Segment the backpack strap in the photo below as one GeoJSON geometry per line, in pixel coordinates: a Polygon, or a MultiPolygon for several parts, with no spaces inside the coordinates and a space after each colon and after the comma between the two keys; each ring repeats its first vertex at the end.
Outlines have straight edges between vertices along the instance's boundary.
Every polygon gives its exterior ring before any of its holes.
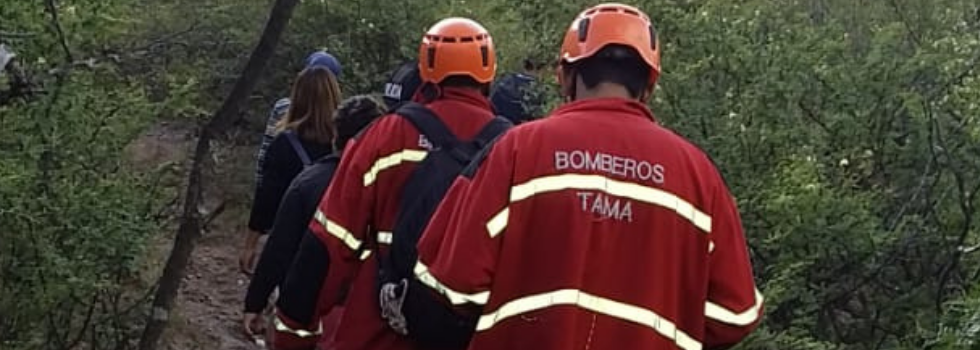
{"type": "Polygon", "coordinates": [[[284,132],[285,136],[288,140],[294,150],[301,160],[304,166],[312,165],[312,162],[308,154],[302,145],[297,135],[292,130],[288,130],[284,132]]]}
{"type": "Polygon", "coordinates": [[[500,116],[499,115],[485,125],[470,144],[476,152],[470,159],[465,168],[461,171],[460,175],[468,178],[472,178],[491,150],[494,143],[502,137],[507,130],[514,126],[510,120],[500,116]]]}
{"type": "MultiPolygon", "coordinates": [[[[408,103],[411,103],[411,101],[398,101],[388,104],[386,111],[386,114],[397,114],[399,108],[403,106],[408,103]]],[[[377,120],[378,118],[374,119],[377,120]]]]}
{"type": "Polygon", "coordinates": [[[491,143],[505,131],[514,126],[510,120],[504,117],[496,116],[483,127],[473,140],[473,142],[478,149],[482,149],[491,143]]]}
{"type": "Polygon", "coordinates": [[[396,114],[408,119],[418,131],[422,134],[432,143],[434,148],[447,147],[454,145],[458,143],[458,139],[451,131],[431,110],[424,106],[415,102],[411,102],[402,105],[397,109],[396,114]]]}

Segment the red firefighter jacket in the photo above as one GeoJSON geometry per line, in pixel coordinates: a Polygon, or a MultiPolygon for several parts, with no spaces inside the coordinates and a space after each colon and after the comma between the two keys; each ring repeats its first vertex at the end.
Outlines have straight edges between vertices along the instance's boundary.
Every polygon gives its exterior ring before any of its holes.
{"type": "MultiPolygon", "coordinates": [[[[358,251],[366,241],[377,242],[383,250],[390,241],[403,186],[419,161],[423,160],[430,145],[410,123],[399,115],[383,116],[361,136],[349,142],[335,176],[310,224],[310,229],[327,247],[330,262],[324,286],[325,298],[339,303],[343,287],[351,282],[345,303],[345,309],[335,339],[335,348],[339,350],[411,349],[415,346],[407,339],[392,331],[381,317],[376,289],[377,259],[370,259],[371,251],[358,251]]],[[[450,129],[460,140],[472,139],[493,116],[489,102],[477,92],[458,88],[445,88],[442,97],[427,105],[450,129]]]]}
{"type": "Polygon", "coordinates": [[[558,109],[548,118],[516,127],[501,137],[472,178],[460,177],[444,199],[419,243],[420,260],[414,269],[418,278],[455,305],[478,304],[483,308],[470,349],[719,349],[735,344],[756,327],[762,311],[762,297],[756,288],[735,201],[709,158],[691,143],[657,124],[644,104],[613,98],[572,102],[558,109]]]}

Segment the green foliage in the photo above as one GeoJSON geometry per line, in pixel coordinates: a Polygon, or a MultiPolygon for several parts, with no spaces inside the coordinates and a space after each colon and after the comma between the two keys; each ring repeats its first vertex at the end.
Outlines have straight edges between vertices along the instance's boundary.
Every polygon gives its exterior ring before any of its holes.
{"type": "Polygon", "coordinates": [[[58,6],[59,21],[72,59],[65,53],[61,37],[43,6],[25,3],[3,9],[15,21],[0,24],[0,31],[28,34],[8,43],[18,53],[18,63],[26,70],[42,93],[0,101],[0,296],[0,349],[114,349],[128,346],[143,315],[143,299],[147,286],[136,276],[149,247],[148,240],[160,227],[153,213],[160,208],[159,191],[154,185],[154,174],[137,172],[125,161],[124,150],[159,114],[161,104],[150,101],[144,86],[99,51],[120,40],[124,21],[116,18],[128,12],[124,2],[101,1],[97,2],[61,2],[58,6]]]}
{"type": "Polygon", "coordinates": [[[108,82],[89,73],[77,72],[66,78],[60,94],[46,96],[36,102],[14,107],[4,119],[0,139],[15,140],[0,152],[0,208],[0,299],[11,303],[0,303],[0,336],[10,348],[31,347],[26,341],[43,338],[54,343],[53,348],[68,348],[71,341],[106,342],[92,347],[107,348],[118,338],[114,333],[130,331],[117,326],[123,319],[139,315],[120,311],[125,307],[126,285],[133,277],[147,247],[147,239],[158,226],[151,213],[158,205],[146,175],[128,172],[122,160],[122,151],[154,114],[152,107],[140,93],[135,93],[123,82],[108,82]],[[55,327],[36,327],[40,324],[59,325],[55,327]]]}
{"type": "Polygon", "coordinates": [[[975,349],[980,348],[980,292],[980,288],[974,288],[972,293],[965,295],[961,298],[948,302],[949,311],[943,319],[936,336],[930,344],[930,349],[939,350],[966,349],[975,349]]]}

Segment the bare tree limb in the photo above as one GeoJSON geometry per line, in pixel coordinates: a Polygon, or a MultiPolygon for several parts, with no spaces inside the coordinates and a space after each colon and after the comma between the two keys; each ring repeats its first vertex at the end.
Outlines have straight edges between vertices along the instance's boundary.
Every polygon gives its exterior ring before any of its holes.
{"type": "Polygon", "coordinates": [[[45,4],[51,18],[51,23],[56,33],[62,49],[68,62],[74,62],[74,57],[67,42],[67,38],[65,34],[59,18],[59,14],[57,8],[56,0],[47,0],[45,4]]]}
{"type": "Polygon", "coordinates": [[[173,248],[166,264],[154,297],[151,312],[138,346],[138,350],[155,350],[164,330],[169,322],[169,317],[197,240],[200,236],[202,227],[202,219],[197,207],[202,199],[203,186],[202,181],[202,168],[211,151],[211,141],[219,135],[239,117],[241,108],[254,88],[273,54],[299,0],[277,0],[271,10],[260,39],[242,73],[226,99],[207,124],[201,129],[193,157],[185,193],[183,213],[173,248]]]}
{"type": "MultiPolygon", "coordinates": [[[[139,59],[151,54],[151,49],[158,46],[167,44],[197,29],[197,24],[192,25],[186,29],[165,35],[135,47],[119,49],[106,49],[102,54],[76,59],[71,51],[61,25],[54,0],[47,0],[46,9],[51,18],[51,26],[54,30],[65,57],[65,62],[44,72],[47,75],[55,76],[66,74],[71,70],[78,69],[95,69],[104,64],[109,63],[117,65],[123,64],[126,60],[139,59]]],[[[16,98],[29,98],[48,91],[41,88],[14,59],[3,69],[11,78],[9,91],[0,90],[0,106],[16,98]]],[[[19,33],[0,32],[0,38],[7,36],[15,36],[19,33]]],[[[22,36],[34,35],[33,33],[18,34],[22,36]]]]}
{"type": "Polygon", "coordinates": [[[832,135],[834,134],[830,127],[810,108],[805,104],[803,100],[797,101],[797,106],[804,112],[803,115],[808,119],[816,124],[823,130],[828,134],[832,135]]]}
{"type": "Polygon", "coordinates": [[[895,0],[890,0],[889,4],[899,18],[901,22],[905,28],[909,36],[918,48],[922,46],[922,41],[919,34],[913,28],[906,15],[895,0]]]}
{"type": "Polygon", "coordinates": [[[84,320],[82,325],[75,337],[70,341],[68,343],[66,349],[75,349],[82,340],[87,331],[92,324],[94,314],[99,298],[99,292],[96,292],[92,297],[90,302],[88,304],[88,308],[86,312],[84,320]]]}
{"type": "Polygon", "coordinates": [[[227,200],[224,200],[212,210],[206,214],[203,220],[202,227],[203,231],[210,231],[209,227],[212,222],[224,212],[226,208],[227,200]]]}
{"type": "Polygon", "coordinates": [[[142,52],[151,49],[160,45],[165,44],[172,42],[181,37],[198,29],[199,23],[194,23],[187,28],[183,30],[171,33],[152,40],[140,46],[131,48],[125,51],[132,52],[142,52]]]}
{"type": "Polygon", "coordinates": [[[37,35],[36,33],[28,32],[16,32],[4,31],[0,31],[0,38],[15,39],[24,39],[33,37],[37,35]]]}

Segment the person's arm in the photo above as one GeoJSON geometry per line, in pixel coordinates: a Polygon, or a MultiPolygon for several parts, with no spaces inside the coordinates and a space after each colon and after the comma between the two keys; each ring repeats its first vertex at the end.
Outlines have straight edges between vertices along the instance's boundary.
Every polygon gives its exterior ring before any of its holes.
{"type": "Polygon", "coordinates": [[[291,181],[297,166],[293,158],[291,147],[285,137],[276,137],[270,145],[267,153],[265,162],[260,170],[262,174],[262,185],[256,189],[248,226],[250,230],[262,234],[266,234],[272,226],[280,202],[291,181]]]}
{"type": "Polygon", "coordinates": [[[761,318],[763,307],[763,297],[756,287],[753,278],[752,268],[738,211],[733,197],[720,181],[713,200],[711,240],[709,246],[709,273],[708,298],[705,304],[706,325],[704,342],[707,349],[726,349],[738,343],[756,328],[761,318]]]}
{"type": "Polygon", "coordinates": [[[276,338],[295,343],[308,343],[318,337],[319,321],[318,316],[325,314],[333,306],[332,301],[321,298],[320,294],[326,292],[324,283],[330,266],[330,257],[327,251],[327,247],[312,233],[307,231],[302,240],[296,255],[282,284],[276,306],[276,338]]]}
{"type": "Polygon", "coordinates": [[[307,232],[303,237],[296,255],[280,288],[280,296],[277,300],[277,312],[293,326],[309,329],[315,329],[318,299],[325,277],[330,265],[329,253],[324,245],[314,234],[307,232]]]}
{"type": "Polygon", "coordinates": [[[506,234],[509,214],[509,199],[512,181],[514,149],[505,135],[489,154],[472,176],[472,180],[465,174],[456,181],[441,203],[418,243],[419,259],[414,270],[418,280],[441,295],[450,303],[457,306],[468,305],[484,306],[488,299],[502,237],[506,234]]]}
{"type": "Polygon", "coordinates": [[[298,159],[285,137],[276,137],[270,145],[261,170],[264,182],[256,189],[248,224],[249,231],[245,240],[245,245],[239,258],[240,269],[247,274],[251,274],[255,264],[260,236],[268,233],[272,226],[279,205],[285,192],[296,173],[300,171],[302,166],[298,163],[298,159]]]}
{"type": "Polygon", "coordinates": [[[256,161],[256,176],[255,183],[257,189],[261,185],[262,181],[262,175],[261,170],[265,161],[267,152],[269,147],[276,135],[276,125],[283,115],[288,109],[290,102],[288,98],[284,98],[277,101],[273,106],[267,119],[264,131],[261,140],[260,146],[257,152],[256,161]]]}
{"type": "Polygon", "coordinates": [[[266,307],[268,298],[271,293],[282,281],[295,255],[306,228],[312,209],[308,208],[300,181],[303,178],[297,178],[287,191],[279,207],[270,235],[256,267],[255,273],[250,282],[245,301],[245,313],[257,313],[266,307]]]}

